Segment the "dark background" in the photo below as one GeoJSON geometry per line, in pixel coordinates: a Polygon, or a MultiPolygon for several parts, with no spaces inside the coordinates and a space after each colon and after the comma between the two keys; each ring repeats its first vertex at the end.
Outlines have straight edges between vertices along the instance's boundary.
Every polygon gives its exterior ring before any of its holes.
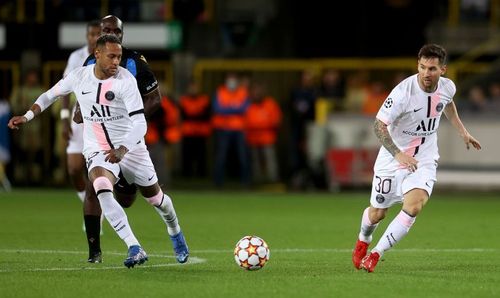
{"type": "MultiPolygon", "coordinates": [[[[201,57],[250,57],[271,58],[348,57],[389,57],[414,56],[422,44],[426,42],[425,31],[431,21],[445,17],[448,1],[440,0],[365,1],[359,0],[348,1],[294,0],[290,1],[280,0],[268,1],[274,5],[273,13],[259,24],[259,10],[241,13],[232,11],[223,3],[239,1],[215,1],[215,12],[211,20],[201,22],[196,20],[195,12],[203,10],[203,2],[199,0],[174,1],[173,17],[183,22],[186,33],[183,51],[192,51],[201,57]],[[224,40],[224,35],[229,31],[229,42],[224,40]],[[224,41],[230,50],[224,48],[224,41]]],[[[30,15],[35,15],[31,1],[27,1],[26,21],[21,24],[4,15],[2,21],[7,26],[7,48],[1,51],[2,59],[18,60],[22,50],[35,49],[41,52],[43,60],[54,59],[65,59],[70,50],[58,49],[58,27],[60,23],[69,21],[86,22],[93,18],[101,18],[98,8],[100,1],[46,1],[44,24],[36,23],[30,15]],[[85,12],[76,14],[80,10],[85,12]]],[[[119,9],[126,27],[129,22],[147,22],[140,19],[137,13],[124,13],[127,11],[140,9],[134,5],[125,10],[129,1],[110,1],[110,14],[119,9]]],[[[168,59],[172,53],[166,50],[145,51],[151,58],[168,59]]]]}

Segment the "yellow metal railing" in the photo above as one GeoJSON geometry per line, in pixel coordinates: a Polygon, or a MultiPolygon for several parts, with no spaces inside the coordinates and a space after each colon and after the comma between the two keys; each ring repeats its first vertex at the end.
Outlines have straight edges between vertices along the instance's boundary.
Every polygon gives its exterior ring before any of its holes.
{"type": "Polygon", "coordinates": [[[229,71],[231,70],[244,72],[247,71],[296,71],[309,70],[318,75],[320,74],[323,69],[330,68],[334,68],[340,70],[368,70],[372,69],[383,70],[407,70],[412,71],[416,70],[417,64],[416,59],[407,58],[397,59],[383,58],[369,59],[343,58],[341,59],[312,59],[308,60],[302,59],[286,59],[282,60],[260,59],[233,59],[210,59],[198,61],[195,66],[193,76],[198,81],[203,81],[203,73],[210,70],[217,71],[229,71]]]}

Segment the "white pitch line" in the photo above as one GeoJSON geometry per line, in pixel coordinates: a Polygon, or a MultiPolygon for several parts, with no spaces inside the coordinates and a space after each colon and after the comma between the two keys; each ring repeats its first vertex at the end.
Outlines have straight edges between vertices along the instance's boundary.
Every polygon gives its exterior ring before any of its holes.
{"type": "MultiPolygon", "coordinates": [[[[392,252],[401,253],[413,253],[417,252],[426,253],[440,253],[444,252],[449,253],[455,253],[459,252],[466,253],[471,253],[500,252],[500,249],[488,248],[445,248],[441,249],[433,248],[410,248],[406,249],[393,249],[392,252]]],[[[97,270],[112,270],[127,269],[123,266],[98,266],[94,267],[82,267],[64,268],[60,267],[50,268],[11,269],[0,269],[0,273],[11,272],[32,272],[55,271],[74,271],[97,270]]],[[[286,248],[284,249],[271,249],[272,252],[276,253],[288,253],[292,252],[301,253],[316,253],[320,252],[333,253],[351,253],[353,249],[339,248],[308,249],[298,248],[286,248]]],[[[74,254],[85,255],[87,252],[79,251],[51,250],[12,249],[0,249],[0,253],[15,253],[38,254],[74,254]]],[[[195,257],[190,257],[188,262],[184,264],[173,263],[167,264],[140,265],[140,267],[149,268],[165,267],[204,263],[206,259],[195,257]]],[[[217,253],[225,253],[229,254],[233,252],[232,250],[224,250],[211,249],[207,250],[194,250],[190,253],[206,254],[217,253]]],[[[172,258],[174,257],[161,254],[150,254],[147,256],[158,258],[172,258]]],[[[113,252],[106,252],[107,255],[117,255],[121,256],[125,253],[113,252]]]]}
{"type": "MultiPolygon", "coordinates": [[[[123,266],[105,266],[97,265],[94,267],[70,267],[66,268],[62,267],[46,268],[39,268],[17,269],[0,269],[0,273],[13,272],[29,272],[64,271],[71,271],[104,270],[115,270],[128,269],[123,266]]],[[[48,250],[40,250],[18,249],[0,249],[0,253],[16,253],[39,254],[85,254],[85,252],[79,251],[48,250]]],[[[138,265],[139,267],[146,268],[169,267],[205,263],[206,259],[190,256],[188,262],[184,264],[175,263],[161,264],[148,264],[138,265]]],[[[170,256],[155,254],[148,254],[149,257],[162,258],[174,258],[174,256],[170,256]]],[[[107,255],[124,255],[123,253],[113,252],[106,252],[107,255]]],[[[88,264],[87,266],[93,266],[88,264]]]]}
{"type": "MultiPolygon", "coordinates": [[[[5,253],[18,253],[39,254],[59,254],[57,253],[64,254],[80,254],[84,255],[88,252],[80,251],[76,251],[54,250],[41,250],[21,249],[0,249],[0,253],[4,252],[5,253]]],[[[174,256],[165,255],[159,254],[149,254],[148,252],[148,256],[162,258],[174,258],[174,256]]],[[[123,252],[122,253],[118,252],[110,252],[106,251],[105,254],[108,255],[121,255],[125,256],[127,254],[123,252]]]]}

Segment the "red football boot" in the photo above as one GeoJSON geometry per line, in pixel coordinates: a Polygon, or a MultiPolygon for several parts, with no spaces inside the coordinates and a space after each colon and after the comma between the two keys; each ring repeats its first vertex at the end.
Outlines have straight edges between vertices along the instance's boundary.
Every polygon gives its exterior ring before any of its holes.
{"type": "Polygon", "coordinates": [[[375,252],[371,252],[369,255],[365,256],[361,262],[361,268],[365,269],[366,271],[370,273],[373,272],[378,262],[380,257],[379,253],[375,252]]]}
{"type": "Polygon", "coordinates": [[[360,240],[357,240],[356,245],[353,251],[352,256],[352,260],[355,268],[359,270],[360,268],[361,270],[361,263],[364,257],[366,256],[369,243],[364,242],[360,240]]]}

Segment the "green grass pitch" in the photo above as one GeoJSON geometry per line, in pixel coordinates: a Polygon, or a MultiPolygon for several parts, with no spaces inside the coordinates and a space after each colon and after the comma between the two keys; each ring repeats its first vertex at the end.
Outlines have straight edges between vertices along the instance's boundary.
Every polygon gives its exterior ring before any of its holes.
{"type": "MultiPolygon", "coordinates": [[[[355,270],[351,263],[351,252],[358,232],[361,212],[368,203],[368,192],[349,192],[337,194],[317,193],[280,193],[177,191],[171,192],[182,227],[191,250],[190,262],[183,265],[176,264],[169,239],[159,215],[141,198],[126,212],[136,235],[151,258],[145,265],[129,269],[122,266],[127,249],[105,221],[102,242],[104,263],[100,264],[86,264],[87,250],[86,240],[82,228],[82,207],[74,192],[68,189],[56,190],[39,189],[23,190],[18,189],[11,193],[0,193],[0,297],[272,297],[500,297],[500,241],[498,236],[500,224],[500,198],[497,193],[435,193],[421,214],[407,237],[386,254],[373,274],[355,270]],[[232,251],[237,241],[248,233],[260,236],[269,244],[271,255],[270,261],[261,271],[249,272],[239,269],[234,261],[232,251]]],[[[396,205],[374,234],[376,242],[400,207],[396,205]]]]}

